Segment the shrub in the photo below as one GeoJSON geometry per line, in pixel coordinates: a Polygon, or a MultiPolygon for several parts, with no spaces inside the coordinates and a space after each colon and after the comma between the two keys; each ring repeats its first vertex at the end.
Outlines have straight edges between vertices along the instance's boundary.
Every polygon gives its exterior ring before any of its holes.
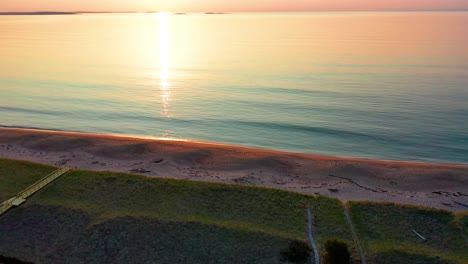
{"type": "Polygon", "coordinates": [[[292,262],[301,262],[307,260],[310,255],[311,251],[311,249],[308,243],[301,241],[291,241],[287,249],[281,252],[282,259],[285,260],[292,262]]]}
{"type": "Polygon", "coordinates": [[[348,247],[346,243],[335,239],[331,239],[326,241],[325,246],[326,254],[324,259],[324,263],[327,264],[348,264],[350,261],[350,253],[348,249],[348,247]]]}

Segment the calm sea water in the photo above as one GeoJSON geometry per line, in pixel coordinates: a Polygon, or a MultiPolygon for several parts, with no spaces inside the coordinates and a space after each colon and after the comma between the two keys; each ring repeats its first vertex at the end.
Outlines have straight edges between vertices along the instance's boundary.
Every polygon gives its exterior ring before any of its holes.
{"type": "Polygon", "coordinates": [[[191,14],[187,15],[129,14],[48,16],[0,16],[0,125],[162,137],[218,142],[298,152],[357,157],[435,162],[468,163],[468,12],[364,12],[357,13],[237,14],[215,15],[191,14]]]}

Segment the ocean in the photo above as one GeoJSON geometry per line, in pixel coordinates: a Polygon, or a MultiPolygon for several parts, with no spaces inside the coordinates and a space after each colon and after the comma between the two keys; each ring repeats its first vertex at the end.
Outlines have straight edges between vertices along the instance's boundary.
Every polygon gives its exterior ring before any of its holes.
{"type": "Polygon", "coordinates": [[[317,13],[247,13],[225,14],[99,14],[16,16],[0,16],[0,125],[5,126],[132,135],[214,142],[314,154],[379,159],[468,164],[468,12],[321,12],[317,13]]]}

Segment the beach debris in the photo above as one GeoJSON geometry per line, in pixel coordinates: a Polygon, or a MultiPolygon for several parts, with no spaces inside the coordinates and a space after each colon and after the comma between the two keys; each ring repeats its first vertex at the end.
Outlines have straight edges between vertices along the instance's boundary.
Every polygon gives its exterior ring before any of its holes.
{"type": "Polygon", "coordinates": [[[442,204],[449,207],[454,207],[449,203],[447,203],[443,202],[442,204]]]}
{"type": "Polygon", "coordinates": [[[160,163],[164,161],[163,159],[156,159],[151,162],[153,163],[160,163]]]}
{"type": "Polygon", "coordinates": [[[139,169],[134,169],[130,170],[130,172],[135,173],[150,173],[151,171],[143,169],[143,168],[139,169]]]}
{"type": "Polygon", "coordinates": [[[232,179],[233,182],[241,184],[246,184],[255,185],[257,178],[252,176],[243,176],[245,177],[241,177],[232,179]]]}
{"type": "Polygon", "coordinates": [[[373,188],[366,186],[360,184],[349,178],[341,176],[331,174],[327,175],[330,177],[334,177],[346,180],[350,183],[353,184],[362,189],[370,191],[377,193],[384,193],[388,192],[388,191],[379,187],[373,188]]]}
{"type": "Polygon", "coordinates": [[[468,204],[463,203],[456,201],[454,201],[454,203],[462,206],[468,207],[468,204]]]}
{"type": "Polygon", "coordinates": [[[440,191],[435,191],[431,193],[433,194],[446,196],[444,197],[451,197],[449,196],[456,197],[468,196],[468,194],[466,194],[462,192],[456,192],[440,191]]]}
{"type": "Polygon", "coordinates": [[[55,163],[55,165],[62,166],[69,162],[71,159],[63,159],[55,163]]]}
{"type": "Polygon", "coordinates": [[[329,189],[328,190],[333,193],[337,193],[338,191],[338,189],[331,188],[329,189]]]}
{"type": "Polygon", "coordinates": [[[425,242],[428,240],[416,231],[413,229],[412,228],[412,232],[418,236],[419,238],[425,242]]]}

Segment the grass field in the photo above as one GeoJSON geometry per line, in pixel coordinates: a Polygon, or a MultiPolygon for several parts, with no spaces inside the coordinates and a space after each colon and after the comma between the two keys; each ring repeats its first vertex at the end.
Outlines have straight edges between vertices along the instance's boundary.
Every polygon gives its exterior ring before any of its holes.
{"type": "MultiPolygon", "coordinates": [[[[143,221],[138,225],[145,226],[150,221],[159,223],[158,227],[154,226],[148,228],[167,230],[168,227],[172,231],[165,234],[164,246],[175,247],[180,244],[185,232],[190,239],[195,231],[200,239],[192,239],[185,245],[185,255],[195,257],[193,252],[206,252],[195,258],[201,260],[208,256],[218,256],[217,260],[224,259],[220,255],[240,258],[239,263],[253,262],[273,263],[279,261],[279,252],[287,247],[289,242],[295,240],[306,241],[307,207],[312,207],[315,215],[315,231],[320,246],[329,238],[336,237],[351,243],[351,235],[345,221],[341,202],[335,199],[311,196],[271,189],[165,179],[151,178],[134,175],[106,172],[73,171],[64,175],[31,198],[24,206],[12,210],[9,215],[16,213],[27,214],[24,210],[45,210],[47,214],[57,214],[44,208],[64,208],[78,212],[76,218],[85,213],[87,231],[112,225],[129,217],[135,221],[143,221]],[[180,231],[175,230],[174,226],[179,226],[180,231]],[[198,250],[187,250],[192,247],[198,250]]],[[[24,163],[32,176],[35,169],[34,164],[3,160],[5,167],[21,167],[24,163]]],[[[74,217],[65,217],[64,222],[74,217]]],[[[25,253],[17,252],[18,257],[25,253]]],[[[62,213],[52,219],[60,218],[62,213]]],[[[43,165],[36,168],[43,169],[43,165]]],[[[159,235],[165,233],[160,230],[159,235]]]]}
{"type": "Polygon", "coordinates": [[[9,160],[4,159],[0,159],[0,202],[12,197],[22,190],[26,188],[35,182],[48,174],[56,169],[50,166],[42,165],[26,162],[13,162],[9,160]]]}
{"type": "MultiPolygon", "coordinates": [[[[31,261],[47,263],[65,262],[108,263],[133,263],[136,259],[140,263],[176,263],[181,262],[204,263],[280,263],[280,252],[286,248],[289,242],[296,240],[306,241],[307,206],[311,208],[314,216],[314,232],[321,251],[326,240],[336,238],[346,241],[355,255],[352,263],[359,263],[349,228],[344,217],[343,206],[339,200],[319,196],[315,197],[272,189],[154,178],[119,173],[103,172],[73,171],[66,174],[33,196],[24,204],[0,217],[0,255],[31,261]]],[[[380,203],[350,202],[350,212],[369,263],[468,263],[466,250],[468,233],[468,216],[423,208],[380,203]],[[410,229],[415,229],[429,239],[424,244],[410,229]]],[[[9,179],[0,183],[1,192],[12,195],[56,168],[13,160],[0,160],[0,179],[9,179]],[[19,179],[18,184],[13,180],[15,176],[19,179]]]]}
{"type": "Polygon", "coordinates": [[[351,202],[350,207],[352,218],[364,249],[374,262],[383,263],[468,263],[468,252],[466,234],[468,226],[467,217],[462,215],[456,216],[450,212],[433,209],[385,203],[351,202]],[[425,242],[412,232],[412,228],[427,239],[425,242]]]}

